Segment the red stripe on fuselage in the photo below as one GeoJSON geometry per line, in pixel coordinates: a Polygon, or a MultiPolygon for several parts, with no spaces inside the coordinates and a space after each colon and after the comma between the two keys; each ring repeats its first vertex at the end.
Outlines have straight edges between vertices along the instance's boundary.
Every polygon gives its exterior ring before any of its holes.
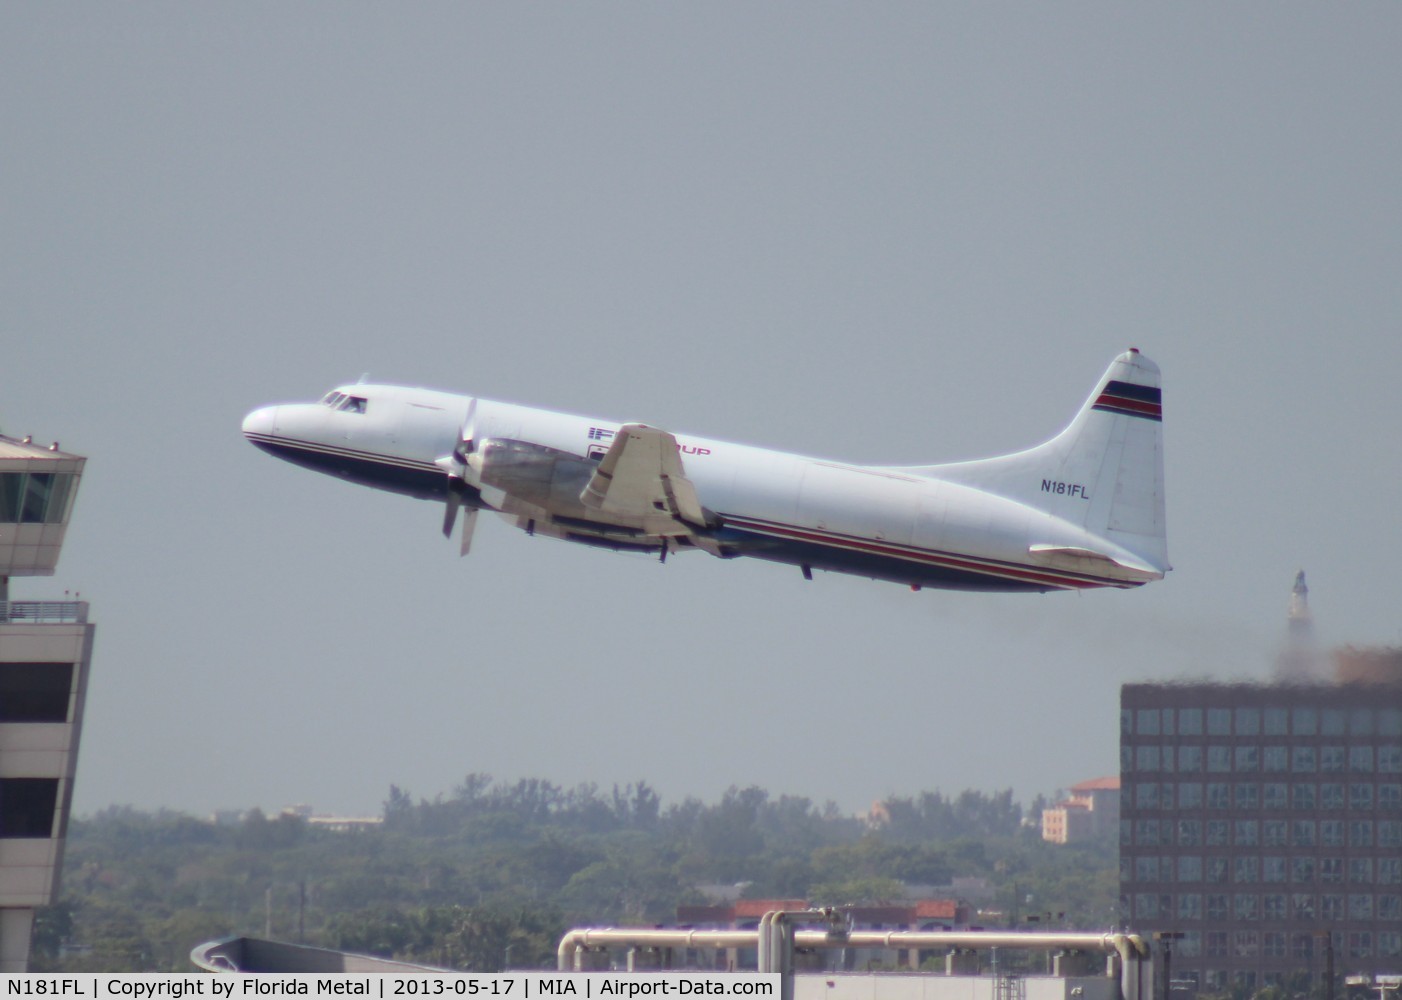
{"type": "Polygon", "coordinates": [[[899,546],[851,536],[731,515],[722,515],[725,522],[735,527],[835,547],[867,552],[888,557],[974,572],[996,578],[1011,579],[1067,589],[1088,589],[1108,586],[1121,587],[1134,586],[1132,582],[1087,576],[1081,577],[1045,571],[1022,565],[899,546]]]}

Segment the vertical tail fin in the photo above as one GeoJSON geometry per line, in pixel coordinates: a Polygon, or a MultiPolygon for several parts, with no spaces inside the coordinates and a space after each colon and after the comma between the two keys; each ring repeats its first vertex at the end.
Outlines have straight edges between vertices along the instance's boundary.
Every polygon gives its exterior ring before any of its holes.
{"type": "Polygon", "coordinates": [[[1028,450],[996,458],[927,467],[916,470],[924,475],[956,482],[1012,499],[1074,524],[1133,553],[1161,572],[1170,568],[1167,556],[1162,445],[1162,405],[1159,367],[1133,348],[1115,359],[1070,425],[1052,440],[1028,450]]]}

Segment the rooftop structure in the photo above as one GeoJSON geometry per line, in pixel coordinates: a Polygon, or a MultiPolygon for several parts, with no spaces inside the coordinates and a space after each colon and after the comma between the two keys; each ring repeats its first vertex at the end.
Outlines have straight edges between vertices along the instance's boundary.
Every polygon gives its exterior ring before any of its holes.
{"type": "Polygon", "coordinates": [[[1042,811],[1042,837],[1049,842],[1062,844],[1082,842],[1105,836],[1117,829],[1120,811],[1120,777],[1110,776],[1082,782],[1070,788],[1068,798],[1042,811]]]}

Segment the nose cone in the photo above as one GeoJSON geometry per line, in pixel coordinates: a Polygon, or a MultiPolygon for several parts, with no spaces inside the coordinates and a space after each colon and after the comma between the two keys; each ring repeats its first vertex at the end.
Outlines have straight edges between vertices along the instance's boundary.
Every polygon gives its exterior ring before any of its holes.
{"type": "Polygon", "coordinates": [[[242,424],[242,429],[244,436],[255,444],[272,438],[275,434],[278,406],[269,406],[255,410],[247,415],[242,424]]]}

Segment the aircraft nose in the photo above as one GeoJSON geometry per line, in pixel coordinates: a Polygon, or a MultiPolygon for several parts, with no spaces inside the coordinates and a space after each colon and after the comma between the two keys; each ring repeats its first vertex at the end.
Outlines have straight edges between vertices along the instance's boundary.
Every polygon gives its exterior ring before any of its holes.
{"type": "Polygon", "coordinates": [[[253,441],[274,436],[277,425],[277,406],[269,406],[256,409],[247,415],[242,424],[242,433],[249,439],[253,441]]]}

